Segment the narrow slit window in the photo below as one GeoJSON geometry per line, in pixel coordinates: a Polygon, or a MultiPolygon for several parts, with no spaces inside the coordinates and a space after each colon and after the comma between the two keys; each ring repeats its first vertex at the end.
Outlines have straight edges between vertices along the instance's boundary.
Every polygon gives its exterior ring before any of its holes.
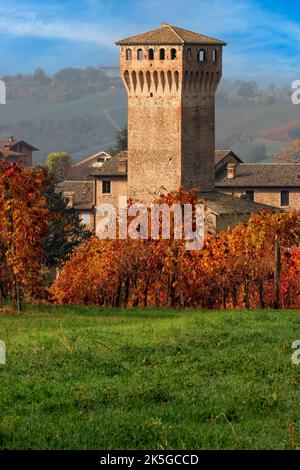
{"type": "Polygon", "coordinates": [[[218,58],[218,53],[216,49],[213,49],[213,62],[217,62],[218,58]]]}
{"type": "Polygon", "coordinates": [[[149,53],[148,54],[149,60],[154,60],[154,51],[151,47],[151,49],[149,49],[149,53]]]}
{"type": "Polygon", "coordinates": [[[140,61],[144,60],[143,59],[143,53],[142,49],[138,49],[137,55],[137,59],[140,61]]]}
{"type": "Polygon", "coordinates": [[[165,49],[160,49],[160,60],[165,60],[165,49]]]}
{"type": "Polygon", "coordinates": [[[290,201],[289,192],[288,190],[282,190],[281,193],[281,205],[282,207],[286,207],[290,205],[290,201]]]}
{"type": "Polygon", "coordinates": [[[177,51],[174,47],[172,50],[171,48],[171,60],[176,60],[177,56],[177,51]]]}
{"type": "Polygon", "coordinates": [[[126,60],[131,60],[132,58],[132,53],[131,49],[127,49],[126,52],[126,60]]]}
{"type": "Polygon", "coordinates": [[[206,58],[206,55],[204,50],[202,48],[200,51],[199,49],[198,56],[198,61],[200,62],[204,62],[206,58]]]}
{"type": "Polygon", "coordinates": [[[192,52],[190,48],[188,48],[187,51],[187,59],[188,61],[192,60],[192,52]]]}

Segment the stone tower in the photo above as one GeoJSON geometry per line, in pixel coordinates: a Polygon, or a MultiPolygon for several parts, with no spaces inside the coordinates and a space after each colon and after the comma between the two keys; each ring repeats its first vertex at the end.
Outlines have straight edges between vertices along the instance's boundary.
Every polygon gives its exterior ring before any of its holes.
{"type": "Polygon", "coordinates": [[[177,190],[181,186],[187,189],[196,187],[203,191],[214,191],[215,173],[214,155],[215,151],[215,94],[222,75],[222,48],[227,44],[222,41],[195,33],[163,23],[162,28],[116,42],[121,48],[121,76],[128,94],[128,195],[136,199],[148,203],[153,199],[153,195],[163,186],[167,191],[177,190]]]}

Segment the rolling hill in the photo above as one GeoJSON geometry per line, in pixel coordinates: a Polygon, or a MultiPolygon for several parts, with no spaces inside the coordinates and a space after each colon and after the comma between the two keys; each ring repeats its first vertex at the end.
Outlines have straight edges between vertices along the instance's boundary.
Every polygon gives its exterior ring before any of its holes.
{"type": "MultiPolygon", "coordinates": [[[[35,155],[36,163],[43,163],[48,153],[55,151],[67,151],[71,153],[73,160],[77,161],[98,151],[107,149],[113,145],[116,131],[127,123],[127,97],[119,79],[103,77],[99,72],[89,68],[84,71],[72,70],[67,69],[58,73],[55,80],[51,80],[40,71],[31,76],[11,77],[8,83],[12,82],[17,98],[12,93],[8,96],[7,105],[0,105],[0,138],[10,135],[25,139],[40,149],[35,155]],[[91,81],[90,85],[78,83],[73,79],[74,74],[91,81]],[[105,81],[98,84],[99,77],[105,81]],[[102,89],[95,92],[90,91],[98,88],[102,89]]],[[[276,99],[274,104],[269,106],[259,101],[242,103],[240,107],[225,105],[217,99],[216,122],[216,146],[230,148],[237,152],[246,161],[264,161],[267,153],[275,151],[287,144],[287,139],[280,140],[273,137],[272,129],[283,126],[294,127],[288,123],[299,121],[300,107],[292,104],[288,97],[276,99]],[[259,148],[266,148],[260,156],[259,148]]]]}

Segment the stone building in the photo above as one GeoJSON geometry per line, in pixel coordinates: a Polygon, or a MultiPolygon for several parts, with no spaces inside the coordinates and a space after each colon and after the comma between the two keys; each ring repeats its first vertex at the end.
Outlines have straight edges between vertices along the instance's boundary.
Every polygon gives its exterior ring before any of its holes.
{"type": "Polygon", "coordinates": [[[103,151],[101,151],[80,161],[72,165],[68,172],[67,176],[67,180],[74,181],[78,181],[93,180],[91,174],[94,168],[99,168],[111,158],[111,155],[103,151]]]}
{"type": "Polygon", "coordinates": [[[257,211],[266,206],[253,201],[233,196],[226,188],[215,188],[215,179],[219,177],[230,164],[242,165],[241,159],[230,150],[215,150],[215,95],[222,73],[222,55],[225,42],[163,23],[161,28],[119,41],[121,61],[121,76],[128,94],[128,151],[112,157],[98,168],[83,162],[75,170],[94,178],[95,212],[103,202],[113,204],[117,209],[120,196],[127,196],[132,199],[150,205],[156,195],[163,188],[165,193],[182,187],[186,189],[199,188],[199,195],[206,206],[207,222],[213,231],[225,230],[239,222],[247,220],[251,211],[257,211]]]}
{"type": "Polygon", "coordinates": [[[216,175],[216,188],[225,193],[237,197],[242,197],[251,202],[264,204],[283,209],[291,209],[300,210],[300,163],[286,163],[266,164],[256,163],[252,164],[232,162],[223,167],[216,175]]]}
{"type": "Polygon", "coordinates": [[[11,136],[6,140],[0,140],[0,159],[4,160],[9,163],[21,163],[27,167],[33,167],[33,155],[32,155],[34,151],[38,151],[38,149],[27,142],[23,140],[15,140],[13,136],[11,136]]]}
{"type": "Polygon", "coordinates": [[[95,186],[94,181],[64,181],[56,185],[56,191],[61,194],[67,203],[67,207],[75,209],[79,214],[80,219],[83,224],[87,226],[90,230],[94,230],[95,226],[95,208],[96,204],[95,195],[95,186]]]}
{"type": "Polygon", "coordinates": [[[154,193],[162,186],[168,191],[176,190],[181,186],[187,189],[197,187],[203,191],[214,191],[215,174],[214,163],[215,141],[215,94],[222,75],[222,50],[225,42],[164,23],[161,28],[119,41],[121,62],[121,76],[128,94],[128,193],[130,197],[148,203],[152,201],[154,193]]]}

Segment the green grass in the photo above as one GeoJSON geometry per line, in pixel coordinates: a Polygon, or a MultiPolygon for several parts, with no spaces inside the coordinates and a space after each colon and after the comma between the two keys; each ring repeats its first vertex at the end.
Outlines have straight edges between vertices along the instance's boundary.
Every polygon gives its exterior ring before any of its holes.
{"type": "Polygon", "coordinates": [[[294,449],[300,446],[300,368],[291,363],[292,342],[300,338],[300,312],[202,312],[146,309],[128,311],[78,307],[45,307],[31,307],[23,316],[0,316],[0,338],[7,343],[7,366],[0,366],[0,449],[294,449]]]}

